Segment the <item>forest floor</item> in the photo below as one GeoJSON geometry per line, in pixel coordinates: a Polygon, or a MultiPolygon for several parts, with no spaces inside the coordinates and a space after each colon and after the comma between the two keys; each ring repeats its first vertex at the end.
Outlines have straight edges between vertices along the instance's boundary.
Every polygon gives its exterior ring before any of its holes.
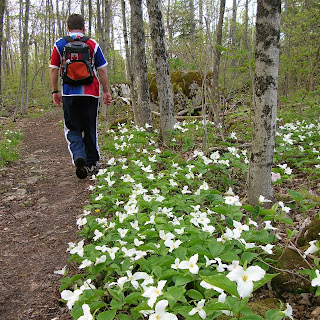
{"type": "Polygon", "coordinates": [[[64,137],[62,121],[63,117],[61,109],[55,109],[42,117],[17,119],[15,127],[23,132],[24,138],[21,144],[20,160],[15,163],[11,163],[0,169],[0,266],[0,319],[8,320],[31,319],[73,319],[69,315],[65,304],[60,303],[59,280],[61,276],[54,274],[54,270],[59,270],[65,265],[70,254],[66,252],[69,242],[74,242],[77,238],[76,218],[82,213],[82,209],[88,200],[90,179],[80,180],[76,177],[64,137]]]}
{"type": "MultiPolygon", "coordinates": [[[[55,109],[40,117],[32,118],[20,118],[16,120],[15,127],[23,132],[24,138],[21,144],[20,161],[13,163],[9,163],[0,170],[0,267],[0,319],[9,320],[50,320],[54,319],[65,320],[72,319],[66,306],[60,302],[59,281],[61,277],[53,272],[65,266],[70,255],[66,250],[69,242],[77,241],[77,231],[76,222],[77,218],[82,212],[83,206],[89,203],[89,192],[88,188],[91,183],[90,179],[80,180],[76,177],[64,137],[62,121],[63,117],[61,109],[55,109]]],[[[288,294],[285,300],[293,306],[295,319],[320,319],[319,304],[314,301],[309,294],[288,294]]]]}

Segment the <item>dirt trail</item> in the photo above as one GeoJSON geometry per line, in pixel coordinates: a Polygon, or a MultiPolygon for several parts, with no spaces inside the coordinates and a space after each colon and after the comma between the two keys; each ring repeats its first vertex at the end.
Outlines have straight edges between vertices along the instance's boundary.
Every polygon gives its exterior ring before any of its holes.
{"type": "Polygon", "coordinates": [[[79,180],[75,175],[64,138],[62,121],[62,109],[57,109],[40,118],[33,118],[17,119],[16,128],[20,128],[24,134],[20,161],[12,164],[0,170],[0,319],[9,320],[28,319],[39,319],[44,320],[56,318],[63,319],[71,319],[65,306],[59,302],[59,275],[54,275],[54,270],[60,269],[65,265],[69,255],[66,251],[68,242],[73,241],[77,238],[77,230],[75,222],[83,207],[88,201],[88,187],[91,180],[79,180]]]}

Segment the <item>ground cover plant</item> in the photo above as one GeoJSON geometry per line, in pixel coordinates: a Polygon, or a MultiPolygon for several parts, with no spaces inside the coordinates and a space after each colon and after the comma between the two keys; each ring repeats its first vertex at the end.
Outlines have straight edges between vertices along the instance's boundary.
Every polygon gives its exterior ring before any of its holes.
{"type": "MultiPolygon", "coordinates": [[[[299,207],[298,202],[305,200],[294,192],[287,192],[295,201],[288,204],[280,200],[269,209],[263,207],[270,200],[260,197],[261,206],[253,207],[245,203],[245,181],[248,159],[248,150],[235,147],[237,140],[242,140],[240,133],[232,132],[221,147],[205,153],[192,142],[202,138],[203,123],[193,120],[175,124],[175,135],[169,148],[163,149],[157,143],[158,133],[132,125],[121,125],[109,130],[101,140],[101,148],[108,158],[108,166],[93,177],[91,204],[85,207],[77,223],[82,240],[74,243],[69,243],[70,260],[76,263],[78,270],[77,274],[68,275],[65,268],[57,272],[65,275],[61,281],[61,298],[67,305],[74,319],[117,319],[121,320],[130,319],[228,319],[282,319],[294,317],[291,306],[285,302],[263,314],[255,314],[247,304],[255,292],[277,275],[270,267],[274,261],[273,253],[282,251],[278,243],[285,239],[280,230],[286,230],[288,239],[295,233],[289,213],[299,207]]],[[[280,119],[274,169],[270,178],[277,186],[291,179],[302,170],[310,170],[315,176],[320,173],[319,140],[319,123],[302,121],[289,124],[280,119]]],[[[319,249],[319,243],[315,239],[305,251],[306,258],[313,254],[314,260],[309,269],[301,272],[310,279],[310,290],[320,295],[319,263],[316,257],[319,249]]],[[[214,123],[207,122],[207,131],[212,138],[215,134],[214,123]]],[[[314,207],[316,203],[308,202],[309,208],[314,207]]]]}
{"type": "Polygon", "coordinates": [[[18,150],[19,143],[23,137],[22,133],[18,130],[3,129],[2,132],[2,138],[0,142],[0,167],[1,167],[6,163],[10,161],[17,161],[19,157],[19,148],[18,150]]]}

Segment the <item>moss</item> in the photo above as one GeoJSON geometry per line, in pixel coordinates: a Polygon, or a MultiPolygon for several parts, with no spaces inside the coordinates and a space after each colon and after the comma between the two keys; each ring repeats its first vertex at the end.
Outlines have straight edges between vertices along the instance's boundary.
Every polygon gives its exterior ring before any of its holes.
{"type": "MultiPolygon", "coordinates": [[[[254,314],[259,315],[262,317],[265,317],[266,312],[272,309],[279,309],[280,307],[280,302],[278,299],[272,298],[268,298],[266,299],[258,300],[251,302],[248,303],[248,307],[251,309],[254,314]]],[[[230,319],[230,316],[224,315],[222,315],[216,318],[219,320],[226,320],[230,319]]]]}
{"type": "MultiPolygon", "coordinates": [[[[184,72],[180,71],[171,71],[171,81],[174,94],[175,93],[182,92],[186,97],[191,98],[193,95],[192,88],[192,84],[195,83],[201,88],[203,76],[199,72],[195,71],[188,71],[184,72]]],[[[150,94],[150,98],[153,102],[157,101],[157,96],[158,92],[157,91],[156,78],[155,74],[148,74],[149,90],[150,94]]],[[[211,77],[212,77],[212,73],[208,73],[207,78],[208,82],[211,77]]]]}
{"type": "Polygon", "coordinates": [[[309,246],[309,242],[315,240],[319,240],[320,242],[320,235],[319,237],[320,229],[320,221],[318,217],[318,216],[315,217],[309,225],[305,228],[301,234],[301,235],[298,240],[298,245],[302,247],[307,246],[309,246]]]}
{"type": "Polygon", "coordinates": [[[282,271],[277,270],[271,268],[270,272],[279,273],[276,277],[272,279],[271,284],[273,291],[280,296],[285,292],[295,293],[302,292],[308,292],[310,287],[310,283],[303,278],[298,275],[297,271],[304,269],[309,267],[304,260],[297,251],[287,248],[286,247],[282,253],[278,253],[276,259],[278,263],[277,268],[284,270],[282,271]]]}

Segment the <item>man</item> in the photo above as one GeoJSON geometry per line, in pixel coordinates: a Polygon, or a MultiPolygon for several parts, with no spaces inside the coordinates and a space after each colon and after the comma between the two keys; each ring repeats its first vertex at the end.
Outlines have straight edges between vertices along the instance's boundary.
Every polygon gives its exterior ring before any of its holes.
{"type": "MultiPolygon", "coordinates": [[[[112,98],[109,89],[109,83],[106,68],[107,63],[97,42],[90,38],[85,42],[89,47],[92,60],[93,70],[94,75],[92,83],[76,85],[61,82],[61,94],[58,89],[59,71],[62,66],[63,51],[68,42],[65,38],[57,40],[52,51],[50,67],[50,77],[52,89],[53,103],[60,107],[63,102],[64,122],[65,136],[73,163],[76,167],[76,174],[79,179],[83,179],[97,170],[97,164],[100,158],[97,136],[97,121],[100,91],[100,84],[102,85],[103,93],[103,100],[106,105],[110,105],[112,98]],[[98,72],[99,81],[97,77],[98,72]]],[[[84,19],[80,14],[73,14],[68,17],[67,23],[69,34],[72,39],[82,38],[85,32],[84,19]]]]}

